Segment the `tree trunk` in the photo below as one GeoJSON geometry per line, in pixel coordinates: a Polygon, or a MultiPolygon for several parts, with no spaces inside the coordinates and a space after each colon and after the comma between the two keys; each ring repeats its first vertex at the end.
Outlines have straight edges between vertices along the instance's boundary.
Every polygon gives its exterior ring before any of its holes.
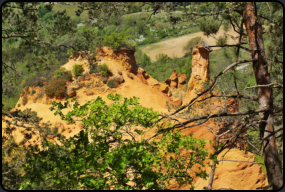
{"type": "MultiPolygon", "coordinates": [[[[266,168],[267,172],[268,180],[270,188],[274,190],[280,190],[283,184],[283,179],[281,163],[276,146],[275,139],[273,121],[273,94],[272,87],[258,87],[258,95],[259,109],[268,109],[268,111],[259,114],[259,120],[264,120],[267,122],[262,122],[259,124],[260,134],[260,138],[263,139],[262,146],[263,155],[266,168]],[[272,136],[266,137],[271,134],[272,136]]],[[[253,62],[253,68],[256,80],[257,85],[263,85],[270,84],[270,76],[268,72],[267,61],[263,41],[262,33],[262,29],[261,25],[258,20],[256,7],[254,2],[248,2],[243,12],[243,17],[249,39],[249,45],[251,50],[252,58],[255,58],[259,60],[253,62]]]]}

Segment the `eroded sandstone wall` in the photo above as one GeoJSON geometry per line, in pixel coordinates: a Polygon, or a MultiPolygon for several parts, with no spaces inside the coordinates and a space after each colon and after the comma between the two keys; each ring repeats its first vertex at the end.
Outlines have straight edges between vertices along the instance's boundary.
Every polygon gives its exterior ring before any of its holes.
{"type": "Polygon", "coordinates": [[[202,87],[202,83],[206,82],[209,78],[209,72],[210,74],[209,65],[209,54],[212,50],[209,46],[205,41],[200,41],[192,53],[193,54],[192,61],[192,73],[190,79],[188,83],[188,88],[184,101],[183,100],[183,105],[187,103],[197,95],[195,92],[199,92],[203,90],[202,87]]]}

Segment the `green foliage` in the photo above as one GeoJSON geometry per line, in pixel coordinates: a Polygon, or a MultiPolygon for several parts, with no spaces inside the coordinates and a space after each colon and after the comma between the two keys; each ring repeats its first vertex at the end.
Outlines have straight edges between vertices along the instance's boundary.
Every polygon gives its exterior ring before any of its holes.
{"type": "Polygon", "coordinates": [[[36,93],[35,89],[34,91],[33,89],[31,94],[34,95],[36,93]]]}
{"type": "Polygon", "coordinates": [[[106,84],[108,80],[107,78],[103,78],[103,80],[102,80],[104,84],[106,84]]]}
{"type": "Polygon", "coordinates": [[[94,73],[98,73],[99,71],[97,62],[96,64],[91,64],[89,67],[89,72],[90,74],[94,73]]]}
{"type": "Polygon", "coordinates": [[[190,55],[186,55],[185,57],[181,58],[174,58],[172,59],[165,54],[161,54],[156,56],[157,57],[157,61],[156,62],[152,62],[149,60],[147,54],[145,57],[144,54],[140,51],[142,50],[138,50],[135,54],[135,58],[137,62],[138,66],[139,66],[145,69],[151,76],[159,81],[164,81],[172,75],[173,71],[173,69],[177,69],[178,72],[182,74],[186,74],[187,78],[186,83],[187,83],[190,77],[192,70],[192,54],[190,55]],[[144,61],[143,57],[144,55],[145,59],[144,61]]]}
{"type": "Polygon", "coordinates": [[[107,86],[111,88],[115,88],[116,86],[116,82],[115,84],[114,78],[113,80],[112,78],[107,81],[107,86]]]}
{"type": "Polygon", "coordinates": [[[183,50],[188,52],[192,53],[193,50],[200,41],[202,41],[202,39],[199,35],[198,37],[193,38],[189,40],[185,46],[184,45],[183,50]]]}
{"type": "Polygon", "coordinates": [[[44,82],[48,82],[52,77],[54,73],[52,72],[58,67],[56,66],[52,66],[50,69],[44,70],[37,73],[35,73],[35,75],[24,80],[23,86],[28,86],[26,87],[34,86],[38,86],[42,87],[44,84],[44,82]]]}
{"type": "Polygon", "coordinates": [[[75,63],[73,66],[72,71],[75,77],[77,78],[77,77],[82,75],[82,73],[84,70],[82,66],[75,63]]]}
{"type": "Polygon", "coordinates": [[[106,76],[111,74],[112,73],[107,64],[103,63],[105,64],[103,64],[99,66],[99,70],[102,76],[106,76]]]}
{"type": "MultiPolygon", "coordinates": [[[[141,125],[144,129],[150,127],[158,118],[158,112],[154,112],[150,109],[142,107],[138,102],[139,99],[135,97],[121,101],[122,95],[107,95],[107,97],[114,102],[107,106],[100,96],[95,100],[88,101],[85,105],[81,106],[75,103],[73,105],[73,109],[65,115],[60,111],[70,106],[68,101],[63,104],[60,102],[53,102],[51,110],[56,110],[55,115],[59,114],[61,118],[69,122],[75,122],[73,117],[81,117],[84,125],[84,129],[74,136],[64,140],[60,139],[61,145],[54,144],[50,142],[43,142],[41,146],[47,150],[40,151],[38,147],[34,147],[28,153],[27,157],[29,157],[25,167],[25,173],[21,181],[20,188],[25,190],[40,189],[107,189],[111,186],[115,189],[135,189],[139,190],[143,189],[160,189],[166,185],[162,181],[168,182],[170,178],[179,175],[179,178],[175,177],[178,184],[191,184],[192,180],[187,170],[191,168],[194,164],[200,168],[205,166],[204,161],[208,154],[207,150],[204,149],[206,143],[204,139],[193,138],[191,134],[188,136],[182,135],[180,131],[164,133],[160,142],[153,141],[147,142],[145,140],[137,141],[134,137],[134,140],[123,140],[122,136],[129,133],[122,129],[127,123],[129,127],[141,125]],[[133,173],[135,185],[129,185],[130,177],[133,173]],[[180,156],[181,148],[185,149],[188,155],[186,156],[180,156]],[[111,147],[115,141],[118,147],[111,147]],[[103,177],[106,173],[110,177],[103,177]],[[135,170],[135,172],[129,172],[129,170],[135,170]]],[[[209,175],[203,171],[198,171],[196,176],[206,179],[209,175]]],[[[137,130],[135,136],[141,135],[141,131],[137,130]]],[[[71,102],[75,102],[73,98],[71,102]]]]}
{"type": "Polygon", "coordinates": [[[76,50],[75,50],[71,48],[70,48],[67,53],[68,55],[72,55],[76,53],[76,50]]]}
{"type": "Polygon", "coordinates": [[[262,166],[261,167],[264,173],[267,174],[266,168],[264,164],[264,160],[262,156],[256,155],[255,156],[254,161],[258,163],[262,163],[258,165],[262,166]]]}
{"type": "Polygon", "coordinates": [[[162,39],[168,36],[167,32],[164,30],[160,30],[157,34],[160,39],[162,39]]]}
{"type": "Polygon", "coordinates": [[[226,44],[227,42],[227,36],[225,35],[223,36],[219,36],[217,41],[216,44],[222,46],[226,44]]]}
{"type": "Polygon", "coordinates": [[[54,78],[54,80],[53,78],[45,88],[44,91],[47,96],[51,97],[55,96],[58,97],[56,96],[61,96],[65,94],[67,89],[66,88],[66,81],[68,80],[64,79],[60,79],[54,78]]]}
{"type": "Polygon", "coordinates": [[[128,34],[124,33],[120,32],[122,33],[116,33],[112,32],[108,37],[107,34],[104,38],[103,42],[102,42],[104,46],[108,46],[112,48],[115,51],[119,50],[119,48],[125,44],[128,38],[128,34]]]}
{"type": "Polygon", "coordinates": [[[46,14],[51,12],[53,7],[52,5],[48,4],[40,4],[39,9],[39,18],[43,18],[46,14]]]}
{"type": "Polygon", "coordinates": [[[168,60],[172,60],[171,59],[167,54],[161,53],[158,55],[156,55],[157,62],[158,61],[163,62],[167,62],[168,60]]]}
{"type": "Polygon", "coordinates": [[[54,77],[58,78],[62,77],[63,73],[64,75],[65,69],[66,68],[60,68],[54,71],[54,77]]]}
{"type": "Polygon", "coordinates": [[[72,75],[70,71],[66,71],[65,68],[60,68],[54,71],[54,77],[56,78],[60,78],[65,79],[69,81],[73,80],[72,79],[72,75]]]}

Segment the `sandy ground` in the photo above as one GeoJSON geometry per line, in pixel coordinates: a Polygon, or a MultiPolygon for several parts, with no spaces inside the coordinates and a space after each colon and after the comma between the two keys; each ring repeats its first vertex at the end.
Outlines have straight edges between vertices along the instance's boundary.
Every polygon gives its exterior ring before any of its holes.
{"type": "MultiPolygon", "coordinates": [[[[155,56],[161,53],[167,54],[169,57],[173,58],[174,56],[179,57],[183,57],[186,52],[183,51],[183,48],[190,39],[200,36],[211,46],[217,45],[216,44],[216,39],[212,37],[203,35],[203,32],[198,32],[191,34],[187,35],[176,38],[174,38],[156,43],[151,44],[147,46],[142,49],[142,52],[147,54],[151,59],[152,61],[156,61],[155,56]],[[158,48],[152,49],[152,48],[154,46],[158,48]]],[[[227,34],[231,35],[235,37],[240,36],[232,29],[231,29],[225,34],[227,34]]],[[[224,36],[225,31],[221,28],[215,36],[216,38],[220,36],[224,36]]],[[[228,44],[235,44],[239,41],[237,40],[233,40],[232,38],[228,37],[228,44]]],[[[211,48],[214,50],[221,49],[217,47],[213,47],[215,48],[211,48]]]]}

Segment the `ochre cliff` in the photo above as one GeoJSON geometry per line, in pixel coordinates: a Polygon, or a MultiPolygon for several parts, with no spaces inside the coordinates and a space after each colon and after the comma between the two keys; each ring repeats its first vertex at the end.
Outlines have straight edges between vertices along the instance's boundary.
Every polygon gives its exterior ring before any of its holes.
{"type": "MultiPolygon", "coordinates": [[[[170,98],[171,90],[177,90],[184,91],[184,84],[186,75],[178,75],[174,72],[170,78],[170,83],[164,82],[159,82],[148,74],[145,70],[137,66],[134,56],[134,50],[122,49],[116,52],[107,47],[103,47],[97,54],[98,65],[106,63],[114,75],[120,75],[125,80],[115,88],[111,89],[107,85],[102,83],[103,80],[99,74],[88,74],[89,62],[78,54],[70,58],[69,62],[62,66],[71,72],[72,66],[76,63],[82,65],[85,71],[85,77],[67,83],[67,87],[72,87],[71,93],[74,90],[77,101],[81,106],[91,99],[96,99],[99,95],[108,105],[112,102],[106,98],[109,93],[117,93],[129,98],[135,96],[140,98],[139,103],[145,107],[151,108],[162,113],[168,113],[166,102],[179,106],[182,104],[182,99],[177,100],[170,98]]],[[[253,189],[267,185],[266,177],[258,164],[230,162],[220,162],[216,170],[213,188],[253,189]]],[[[37,92],[33,95],[29,95],[25,92],[20,98],[16,106],[12,111],[23,110],[30,108],[38,114],[45,122],[48,121],[53,125],[59,127],[59,131],[65,130],[62,134],[68,138],[78,133],[82,128],[82,123],[69,124],[64,121],[58,116],[54,116],[54,111],[50,111],[49,108],[53,100],[60,101],[62,100],[54,98],[49,98],[44,95],[35,101],[35,97],[44,90],[39,87],[32,87],[28,90],[34,89],[37,92]],[[23,103],[24,95],[27,97],[27,101],[23,103]]],[[[209,55],[210,49],[203,43],[199,43],[193,53],[193,71],[188,86],[188,91],[183,101],[183,105],[196,96],[194,89],[201,89],[201,83],[209,80],[209,55]]],[[[191,128],[181,130],[183,135],[188,135],[192,132],[194,137],[199,138],[203,138],[207,141],[206,148],[211,154],[213,150],[208,141],[216,139],[204,124],[191,128]]],[[[254,161],[254,155],[250,153],[245,154],[244,152],[238,149],[231,149],[223,159],[229,159],[250,161],[254,161]]],[[[193,183],[196,189],[201,189],[208,184],[208,180],[202,180],[198,178],[193,173],[193,183]]],[[[16,126],[13,132],[13,136],[18,143],[23,141],[24,137],[21,132],[24,129],[16,126]]],[[[25,145],[39,145],[41,141],[36,134],[32,138],[26,141],[25,145]]],[[[172,180],[169,189],[188,189],[191,187],[186,185],[179,186],[172,180]]],[[[210,160],[206,160],[206,167],[202,169],[206,171],[209,175],[210,171],[210,160]]],[[[147,138],[155,132],[145,131],[142,138],[147,138]]],[[[216,128],[214,122],[208,121],[205,125],[216,128]]],[[[223,106],[217,100],[213,100],[213,106],[223,106]]],[[[9,125],[2,121],[2,135],[5,135],[3,129],[9,125]]],[[[228,104],[238,107],[236,103],[229,100],[228,104]]],[[[61,111],[66,114],[70,109],[65,109],[61,111]]],[[[202,109],[197,109],[197,114],[202,113],[202,109]]],[[[218,158],[222,159],[222,153],[218,158]]],[[[212,107],[208,106],[209,110],[212,107]]],[[[183,123],[183,119],[180,119],[183,123]]]]}
{"type": "Polygon", "coordinates": [[[200,41],[192,53],[193,54],[192,61],[192,73],[190,79],[188,83],[188,88],[187,93],[183,102],[183,105],[187,103],[196,96],[196,92],[200,92],[204,89],[202,87],[204,82],[205,84],[209,79],[209,72],[210,74],[209,65],[209,54],[212,50],[205,41],[200,41]]]}

